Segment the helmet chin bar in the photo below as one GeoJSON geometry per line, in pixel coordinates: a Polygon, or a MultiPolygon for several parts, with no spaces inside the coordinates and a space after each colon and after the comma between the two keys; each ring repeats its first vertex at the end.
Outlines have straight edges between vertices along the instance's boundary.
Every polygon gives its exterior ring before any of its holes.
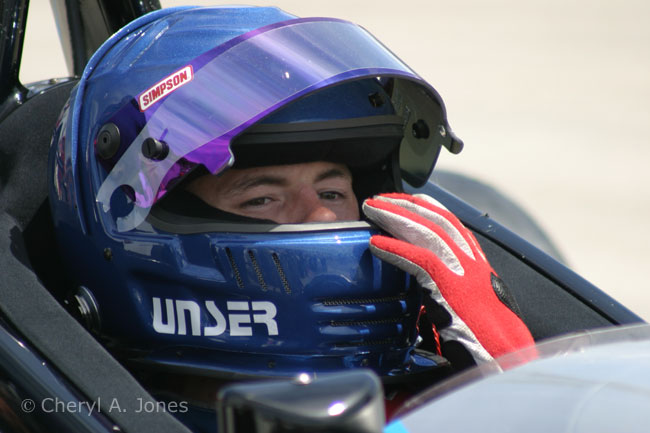
{"type": "Polygon", "coordinates": [[[154,227],[152,232],[139,232],[137,245],[125,237],[123,247],[113,246],[113,263],[123,251],[128,257],[122,274],[129,276],[129,296],[118,300],[105,288],[94,288],[93,294],[102,313],[100,333],[118,341],[122,352],[136,350],[138,362],[184,371],[189,374],[228,378],[247,377],[290,377],[298,371],[327,372],[367,366],[388,380],[403,380],[412,373],[436,370],[445,362],[415,352],[417,319],[421,303],[421,293],[403,272],[376,259],[368,250],[368,237],[377,232],[364,221],[346,223],[279,225],[263,233],[259,232],[259,224],[249,224],[254,230],[250,231],[173,234],[154,227]],[[124,328],[123,314],[129,314],[139,326],[124,328]]]}

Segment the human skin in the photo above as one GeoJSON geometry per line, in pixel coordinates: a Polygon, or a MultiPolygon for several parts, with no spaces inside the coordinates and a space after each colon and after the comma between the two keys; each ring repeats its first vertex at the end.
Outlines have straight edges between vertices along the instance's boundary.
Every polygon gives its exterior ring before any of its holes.
{"type": "Polygon", "coordinates": [[[305,163],[267,166],[242,169],[230,169],[219,175],[205,175],[191,182],[187,189],[208,204],[223,211],[254,218],[270,220],[280,224],[291,223],[349,221],[359,220],[358,202],[352,188],[352,176],[346,165],[330,162],[318,161],[305,163]]]}

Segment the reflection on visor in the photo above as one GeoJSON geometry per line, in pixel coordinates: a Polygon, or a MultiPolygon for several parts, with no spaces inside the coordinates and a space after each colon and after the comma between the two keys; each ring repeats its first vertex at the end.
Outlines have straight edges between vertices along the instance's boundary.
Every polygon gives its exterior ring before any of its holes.
{"type": "Polygon", "coordinates": [[[178,70],[193,72],[190,80],[157,98],[146,88],[140,96],[140,105],[147,123],[113,168],[99,189],[96,199],[105,213],[109,211],[111,196],[116,189],[126,186],[134,190],[135,204],[131,213],[117,221],[119,232],[135,228],[145,219],[154,203],[166,193],[169,183],[183,174],[181,170],[189,164],[202,164],[213,174],[233,163],[229,145],[232,138],[273,111],[304,95],[329,85],[347,80],[378,76],[402,77],[419,82],[428,88],[427,84],[362,28],[345,21],[318,18],[286,21],[247,33],[198,57],[178,70]],[[142,153],[142,142],[151,137],[168,145],[168,153],[163,160],[148,159],[142,153]]]}

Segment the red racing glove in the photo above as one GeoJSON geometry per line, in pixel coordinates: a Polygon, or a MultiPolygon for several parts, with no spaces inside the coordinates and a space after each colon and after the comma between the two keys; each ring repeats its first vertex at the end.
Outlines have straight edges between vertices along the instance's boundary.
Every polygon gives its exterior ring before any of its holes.
{"type": "MultiPolygon", "coordinates": [[[[363,210],[368,219],[393,236],[375,235],[370,238],[370,249],[374,255],[412,275],[438,305],[445,309],[451,317],[449,325],[438,331],[443,342],[454,341],[461,343],[478,365],[500,356],[535,344],[531,334],[519,316],[506,303],[509,297],[504,295],[504,286],[490,265],[472,232],[461,224],[458,218],[429,196],[394,193],[380,195],[364,201],[363,210]]],[[[510,363],[519,364],[535,357],[535,352],[523,351],[518,359],[512,359],[510,363]]]]}

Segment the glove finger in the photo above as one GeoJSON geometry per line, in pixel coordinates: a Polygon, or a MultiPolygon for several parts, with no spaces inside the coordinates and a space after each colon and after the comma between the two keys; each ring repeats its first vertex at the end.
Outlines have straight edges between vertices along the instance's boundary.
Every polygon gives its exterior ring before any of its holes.
{"type": "Polygon", "coordinates": [[[412,195],[400,193],[389,193],[375,197],[375,199],[390,202],[402,207],[433,222],[444,230],[458,247],[469,257],[476,259],[475,255],[471,246],[471,241],[466,235],[467,230],[457,218],[436,200],[426,195],[412,195]]]}
{"type": "Polygon", "coordinates": [[[467,230],[466,234],[470,241],[470,245],[475,254],[476,255],[480,256],[484,262],[488,262],[487,258],[484,253],[478,241],[473,233],[469,230],[467,230]]]}
{"type": "Polygon", "coordinates": [[[428,249],[414,245],[409,242],[382,235],[375,235],[370,238],[370,247],[371,253],[383,261],[393,265],[415,277],[421,286],[428,286],[433,283],[433,289],[438,293],[440,293],[433,279],[445,278],[443,276],[452,274],[446,263],[428,249]]]}
{"type": "Polygon", "coordinates": [[[474,254],[470,255],[477,260],[476,256],[480,256],[483,261],[487,262],[487,259],[478,241],[471,230],[467,229],[461,221],[443,205],[432,197],[424,194],[416,194],[412,196],[417,199],[422,200],[433,206],[434,208],[438,208],[453,221],[454,227],[462,227],[461,233],[467,243],[468,241],[469,247],[474,254]]]}
{"type": "Polygon", "coordinates": [[[433,255],[440,259],[444,265],[458,275],[464,275],[464,270],[457,254],[461,252],[450,237],[439,227],[430,221],[399,206],[389,202],[379,200],[367,199],[363,205],[363,210],[367,217],[381,228],[397,238],[407,242],[411,248],[417,247],[422,249],[427,256],[433,255]]]}

